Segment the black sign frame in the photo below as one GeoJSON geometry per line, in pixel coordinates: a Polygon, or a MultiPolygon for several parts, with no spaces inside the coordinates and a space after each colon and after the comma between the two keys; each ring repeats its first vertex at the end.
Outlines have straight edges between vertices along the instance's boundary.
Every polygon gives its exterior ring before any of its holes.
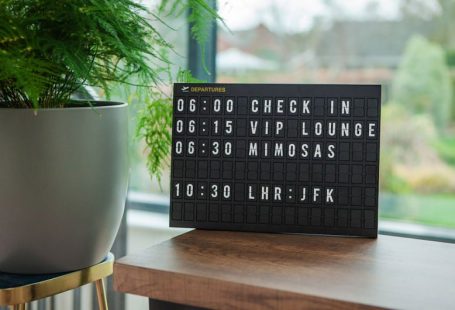
{"type": "Polygon", "coordinates": [[[377,237],[378,225],[378,216],[381,85],[241,84],[196,84],[174,83],[172,146],[170,226],[209,229],[272,232],[297,232],[319,234],[377,237]],[[215,188],[217,193],[215,198],[211,195],[215,188]]]}

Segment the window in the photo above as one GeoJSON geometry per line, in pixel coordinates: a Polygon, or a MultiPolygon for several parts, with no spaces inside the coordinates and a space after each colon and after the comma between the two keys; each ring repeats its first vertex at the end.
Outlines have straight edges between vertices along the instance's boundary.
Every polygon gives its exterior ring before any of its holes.
{"type": "MultiPolygon", "coordinates": [[[[383,87],[380,215],[382,219],[455,229],[455,95],[453,91],[455,83],[455,35],[451,30],[455,25],[455,4],[448,0],[368,1],[315,0],[310,2],[297,0],[282,1],[266,0],[244,1],[218,1],[219,12],[229,29],[222,25],[218,25],[216,64],[217,82],[262,83],[380,83],[383,87]]],[[[151,183],[145,165],[142,143],[136,141],[132,153],[131,191],[156,193],[165,197],[169,193],[168,171],[163,173],[162,190],[156,182],[151,183]]],[[[168,29],[166,36],[176,45],[175,64],[186,66],[189,45],[186,19],[184,14],[166,21],[178,31],[168,29]]]]}
{"type": "Polygon", "coordinates": [[[285,1],[262,0],[258,1],[219,1],[219,10],[230,31],[221,26],[218,29],[217,82],[312,83],[371,83],[383,85],[380,217],[384,219],[444,227],[455,228],[455,97],[453,93],[455,82],[455,35],[452,30],[455,25],[455,4],[450,0],[371,1],[307,1],[293,0],[285,1]]]}
{"type": "MultiPolygon", "coordinates": [[[[130,138],[130,181],[129,188],[131,192],[142,193],[151,193],[164,196],[169,192],[169,169],[165,168],[162,177],[160,185],[155,178],[151,179],[148,171],[146,167],[146,162],[145,145],[144,141],[139,141],[135,136],[137,124],[137,114],[141,107],[142,102],[136,102],[130,106],[129,130],[130,138]]],[[[187,64],[188,44],[188,30],[186,14],[173,14],[163,17],[164,24],[160,23],[156,23],[159,30],[165,40],[173,46],[173,52],[169,53],[169,58],[172,63],[172,70],[175,74],[181,68],[186,68],[187,64]]],[[[121,100],[125,100],[126,95],[121,93],[117,95],[121,100]]],[[[164,199],[157,198],[162,206],[162,201],[166,201],[165,196],[164,199]]],[[[165,91],[170,91],[171,89],[166,89],[166,86],[162,86],[165,91]]]]}

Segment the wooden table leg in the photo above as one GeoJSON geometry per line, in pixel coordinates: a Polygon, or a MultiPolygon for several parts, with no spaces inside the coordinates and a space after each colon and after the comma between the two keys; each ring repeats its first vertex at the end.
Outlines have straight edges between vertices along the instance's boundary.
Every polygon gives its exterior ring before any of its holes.
{"type": "Polygon", "coordinates": [[[107,300],[106,298],[104,286],[103,279],[100,279],[95,282],[96,286],[97,295],[99,308],[101,310],[108,310],[107,300]]]}

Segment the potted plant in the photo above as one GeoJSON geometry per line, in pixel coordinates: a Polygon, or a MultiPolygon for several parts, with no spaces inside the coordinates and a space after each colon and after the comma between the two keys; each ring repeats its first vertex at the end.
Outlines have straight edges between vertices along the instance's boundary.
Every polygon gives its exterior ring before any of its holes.
{"type": "MultiPolygon", "coordinates": [[[[119,102],[105,101],[76,101],[71,99],[75,91],[83,91],[86,85],[94,86],[108,98],[111,89],[117,85],[137,86],[136,91],[146,92],[160,80],[160,74],[170,68],[164,52],[172,48],[161,36],[148,17],[152,13],[137,1],[127,0],[35,0],[31,1],[5,0],[0,8],[0,271],[18,273],[52,273],[79,269],[102,261],[112,245],[123,213],[128,181],[127,139],[127,105],[119,102]]],[[[192,0],[186,3],[198,10],[206,10],[203,0],[192,0]]]]}

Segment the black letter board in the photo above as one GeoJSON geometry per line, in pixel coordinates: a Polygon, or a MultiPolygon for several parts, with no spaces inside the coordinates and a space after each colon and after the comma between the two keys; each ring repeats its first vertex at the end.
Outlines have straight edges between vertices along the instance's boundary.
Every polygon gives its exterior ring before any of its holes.
{"type": "Polygon", "coordinates": [[[261,84],[174,84],[174,99],[170,225],[177,227],[190,227],[207,229],[282,232],[296,232],[377,237],[380,123],[380,97],[381,89],[379,85],[297,85],[261,84]]]}

